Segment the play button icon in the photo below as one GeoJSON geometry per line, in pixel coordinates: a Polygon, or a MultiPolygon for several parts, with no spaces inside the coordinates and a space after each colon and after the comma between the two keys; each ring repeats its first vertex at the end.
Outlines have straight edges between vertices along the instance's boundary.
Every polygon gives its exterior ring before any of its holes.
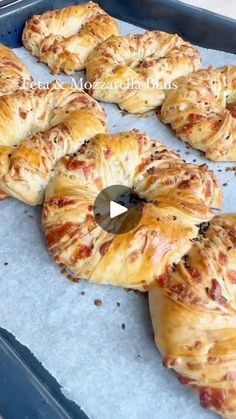
{"type": "Polygon", "coordinates": [[[110,201],[110,217],[111,219],[116,217],[128,211],[128,208],[116,202],[112,201],[110,201]]]}
{"type": "Polygon", "coordinates": [[[100,227],[106,231],[113,234],[123,234],[135,228],[138,224],[142,216],[143,204],[139,197],[132,189],[122,185],[112,185],[102,190],[97,196],[94,203],[94,214],[95,220],[100,227]]]}

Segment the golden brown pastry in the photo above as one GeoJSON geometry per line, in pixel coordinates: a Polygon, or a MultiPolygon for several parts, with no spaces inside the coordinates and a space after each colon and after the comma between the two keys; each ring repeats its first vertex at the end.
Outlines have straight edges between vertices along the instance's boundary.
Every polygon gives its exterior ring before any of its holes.
{"type": "Polygon", "coordinates": [[[49,89],[39,89],[28,91],[19,91],[13,95],[4,96],[0,98],[0,188],[7,193],[31,205],[36,205],[42,203],[44,191],[53,172],[55,163],[65,154],[76,152],[82,143],[96,134],[106,132],[106,116],[99,104],[82,90],[74,89],[67,85],[62,89],[58,88],[56,83],[52,83],[49,89]]]}
{"type": "Polygon", "coordinates": [[[19,89],[25,84],[30,81],[31,81],[31,77],[28,70],[19,58],[15,54],[12,50],[5,46],[0,43],[0,96],[6,94],[11,93],[19,89]]]}
{"type": "Polygon", "coordinates": [[[117,37],[119,36],[113,36],[106,40],[93,51],[89,57],[86,67],[87,78],[89,82],[94,83],[90,91],[93,97],[103,101],[117,103],[121,109],[131,113],[139,113],[151,110],[162,104],[165,97],[165,89],[170,88],[172,82],[177,78],[181,76],[186,76],[200,67],[201,60],[198,51],[178,36],[158,31],[152,31],[140,35],[117,37]]]}
{"type": "Polygon", "coordinates": [[[161,118],[163,122],[170,123],[179,138],[196,148],[203,151],[210,160],[219,161],[236,161],[236,66],[226,66],[221,68],[216,68],[210,67],[206,70],[200,70],[192,74],[187,78],[176,81],[178,88],[167,93],[167,98],[162,106],[161,113],[161,118]]]}
{"type": "Polygon", "coordinates": [[[90,2],[85,4],[72,6],[62,9],[45,12],[44,14],[34,16],[27,21],[23,33],[22,40],[25,47],[31,51],[32,55],[39,57],[40,61],[47,63],[53,73],[65,72],[67,74],[71,74],[78,70],[84,69],[88,56],[98,44],[112,35],[119,35],[119,30],[116,21],[103,10],[96,3],[90,2]]]}
{"type": "Polygon", "coordinates": [[[50,182],[46,191],[43,212],[43,225],[49,250],[59,264],[64,266],[75,279],[86,278],[94,282],[144,290],[152,284],[161,273],[173,263],[178,261],[191,245],[191,239],[197,236],[198,232],[197,224],[212,218],[211,207],[222,208],[222,193],[213,173],[205,167],[185,163],[172,151],[157,141],[150,140],[148,136],[137,131],[131,131],[113,135],[97,135],[89,143],[84,145],[76,155],[71,157],[67,156],[59,161],[56,168],[56,173],[50,182]],[[93,213],[94,201],[100,191],[107,187],[116,184],[131,187],[147,202],[143,204],[143,215],[138,225],[128,233],[114,235],[103,230],[95,221],[93,213]]]}
{"type": "MultiPolygon", "coordinates": [[[[31,77],[28,70],[18,57],[17,57],[12,50],[0,43],[0,96],[10,93],[12,93],[17,90],[21,88],[29,82],[31,81],[31,77]]],[[[4,192],[0,190],[0,200],[4,199],[8,196],[4,192]]]]}
{"type": "Polygon", "coordinates": [[[187,255],[183,257],[180,263],[171,270],[158,278],[154,287],[149,292],[150,311],[155,335],[155,342],[164,358],[164,365],[169,368],[173,368],[178,372],[181,383],[186,384],[199,394],[201,404],[204,408],[216,411],[221,416],[232,419],[236,417],[236,299],[236,214],[227,214],[215,217],[211,222],[210,226],[204,225],[198,238],[194,240],[191,248],[187,255]]]}

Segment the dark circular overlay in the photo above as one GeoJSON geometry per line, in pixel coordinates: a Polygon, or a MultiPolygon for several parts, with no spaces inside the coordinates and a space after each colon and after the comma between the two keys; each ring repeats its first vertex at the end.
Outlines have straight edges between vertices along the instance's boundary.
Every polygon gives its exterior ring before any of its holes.
{"type": "Polygon", "coordinates": [[[135,228],[138,224],[142,216],[143,206],[143,201],[139,197],[132,189],[122,185],[111,185],[100,192],[97,196],[94,202],[94,216],[97,223],[101,228],[110,233],[115,234],[123,234],[128,232],[135,228]],[[128,211],[113,218],[110,217],[110,202],[112,201],[125,207],[129,210],[128,211]]]}

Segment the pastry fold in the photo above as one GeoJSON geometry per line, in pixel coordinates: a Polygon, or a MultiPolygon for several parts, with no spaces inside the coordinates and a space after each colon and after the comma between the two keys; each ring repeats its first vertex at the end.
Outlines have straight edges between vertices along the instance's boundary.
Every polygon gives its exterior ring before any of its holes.
{"type": "Polygon", "coordinates": [[[182,255],[188,251],[191,245],[191,240],[198,235],[197,224],[211,219],[213,215],[210,208],[222,208],[222,193],[218,183],[212,172],[205,167],[184,163],[178,155],[160,143],[137,131],[130,131],[114,135],[102,134],[96,136],[81,147],[77,154],[60,159],[55,169],[55,174],[47,187],[43,209],[43,226],[49,250],[59,264],[64,266],[75,279],[86,278],[94,282],[144,290],[153,284],[158,276],[174,263],[178,262],[182,255]],[[138,225],[128,232],[121,234],[113,234],[102,229],[96,222],[93,211],[96,197],[104,189],[112,185],[123,185],[133,189],[143,201],[143,213],[138,225]]]}
{"type": "Polygon", "coordinates": [[[201,404],[204,408],[212,410],[225,418],[234,419],[236,415],[236,258],[236,214],[227,214],[213,218],[209,225],[203,225],[198,238],[194,240],[189,251],[172,271],[166,272],[158,278],[155,285],[149,292],[150,311],[154,330],[156,344],[164,359],[164,365],[177,371],[181,383],[186,385],[199,394],[201,404]]]}
{"type": "Polygon", "coordinates": [[[161,105],[165,98],[166,90],[170,89],[175,79],[181,76],[187,76],[192,72],[199,69],[201,62],[199,52],[190,43],[186,42],[179,36],[159,31],[151,31],[140,35],[129,36],[112,36],[101,44],[92,52],[87,61],[86,68],[87,80],[93,84],[90,90],[91,95],[98,100],[109,102],[117,103],[121,109],[131,113],[142,113],[153,109],[161,105]]]}
{"type": "Polygon", "coordinates": [[[207,70],[200,70],[191,74],[189,77],[176,80],[176,84],[177,88],[167,92],[167,97],[162,106],[161,111],[161,120],[166,123],[170,123],[179,138],[188,143],[195,148],[203,151],[208,159],[215,161],[236,161],[236,66],[227,66],[220,68],[209,67],[207,70]]]}
{"type": "Polygon", "coordinates": [[[0,188],[6,193],[31,205],[41,204],[44,196],[44,191],[53,173],[56,162],[65,155],[76,152],[85,140],[92,138],[96,134],[106,132],[106,116],[99,104],[81,89],[73,89],[70,85],[66,85],[61,89],[57,88],[57,84],[53,82],[48,89],[38,89],[27,91],[19,91],[13,95],[4,96],[0,98],[0,188]]]}
{"type": "Polygon", "coordinates": [[[97,3],[90,2],[84,4],[76,5],[61,9],[46,12],[41,15],[36,15],[27,21],[23,33],[22,40],[25,47],[42,62],[46,63],[53,73],[65,72],[67,74],[71,74],[78,70],[84,69],[87,59],[89,55],[97,45],[112,35],[119,35],[119,30],[116,21],[103,10],[99,6],[97,3]]]}

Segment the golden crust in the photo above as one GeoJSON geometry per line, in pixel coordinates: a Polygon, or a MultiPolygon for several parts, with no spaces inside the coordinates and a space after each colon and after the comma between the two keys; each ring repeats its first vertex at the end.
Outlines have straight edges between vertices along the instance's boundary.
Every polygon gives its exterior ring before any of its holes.
{"type": "Polygon", "coordinates": [[[58,10],[49,11],[41,15],[34,16],[27,21],[23,32],[22,39],[24,46],[31,51],[32,55],[39,57],[40,61],[47,63],[53,73],[65,72],[67,74],[71,74],[78,70],[84,69],[86,61],[89,55],[98,44],[112,35],[119,35],[119,30],[116,21],[104,11],[96,3],[90,2],[85,4],[73,6],[58,10]]]}
{"type": "Polygon", "coordinates": [[[198,231],[196,224],[212,218],[210,207],[221,208],[222,196],[220,188],[213,174],[206,167],[186,164],[173,152],[158,142],[150,140],[148,136],[137,131],[132,131],[113,135],[97,135],[73,157],[66,156],[58,162],[55,175],[50,182],[46,191],[43,213],[43,225],[49,250],[59,264],[63,265],[76,278],[86,278],[94,282],[138,289],[142,290],[147,289],[168,266],[178,261],[191,245],[190,239],[196,237],[198,231]],[[106,232],[96,224],[93,214],[94,201],[99,192],[112,184],[121,184],[132,188],[148,202],[144,206],[143,215],[138,225],[130,232],[118,235],[106,232]]]}
{"type": "Polygon", "coordinates": [[[181,76],[186,76],[200,67],[201,60],[198,51],[178,36],[159,31],[145,32],[143,35],[127,36],[120,37],[116,36],[112,36],[96,48],[89,57],[87,63],[86,68],[87,80],[94,83],[91,93],[95,99],[110,102],[117,103],[120,108],[132,113],[146,112],[162,104],[165,97],[165,88],[169,85],[177,78],[181,76]]]}
{"type": "Polygon", "coordinates": [[[181,383],[186,384],[199,393],[201,403],[203,407],[215,411],[223,417],[232,419],[236,417],[236,306],[236,214],[231,214],[216,217],[211,221],[209,229],[204,228],[196,241],[194,241],[190,250],[173,271],[159,277],[154,287],[149,291],[149,303],[156,344],[164,358],[164,365],[169,368],[174,368],[179,374],[181,383]]]}
{"type": "Polygon", "coordinates": [[[28,71],[28,70],[18,57],[14,53],[12,50],[1,44],[0,45],[0,95],[11,93],[17,90],[22,86],[24,82],[26,83],[32,79],[28,71]]]}
{"type": "MultiPolygon", "coordinates": [[[[31,81],[31,77],[28,70],[19,58],[15,55],[13,51],[4,45],[0,44],[0,96],[7,94],[12,93],[21,88],[25,84],[31,81]]],[[[0,200],[7,198],[6,193],[0,190],[0,200]]]]}
{"type": "Polygon", "coordinates": [[[161,113],[162,122],[169,123],[176,132],[177,136],[194,147],[203,151],[210,160],[219,161],[236,161],[236,66],[226,66],[221,68],[217,68],[210,67],[206,70],[200,70],[192,74],[187,78],[176,81],[178,88],[169,92],[167,97],[162,106],[161,113]]]}
{"type": "Polygon", "coordinates": [[[0,188],[7,193],[31,205],[36,205],[42,202],[45,189],[53,172],[55,164],[64,154],[76,152],[85,139],[89,139],[98,133],[106,132],[106,116],[99,104],[82,90],[78,89],[73,89],[68,85],[61,89],[57,88],[56,83],[52,83],[48,89],[41,90],[19,91],[13,95],[8,95],[0,98],[0,188]]]}

